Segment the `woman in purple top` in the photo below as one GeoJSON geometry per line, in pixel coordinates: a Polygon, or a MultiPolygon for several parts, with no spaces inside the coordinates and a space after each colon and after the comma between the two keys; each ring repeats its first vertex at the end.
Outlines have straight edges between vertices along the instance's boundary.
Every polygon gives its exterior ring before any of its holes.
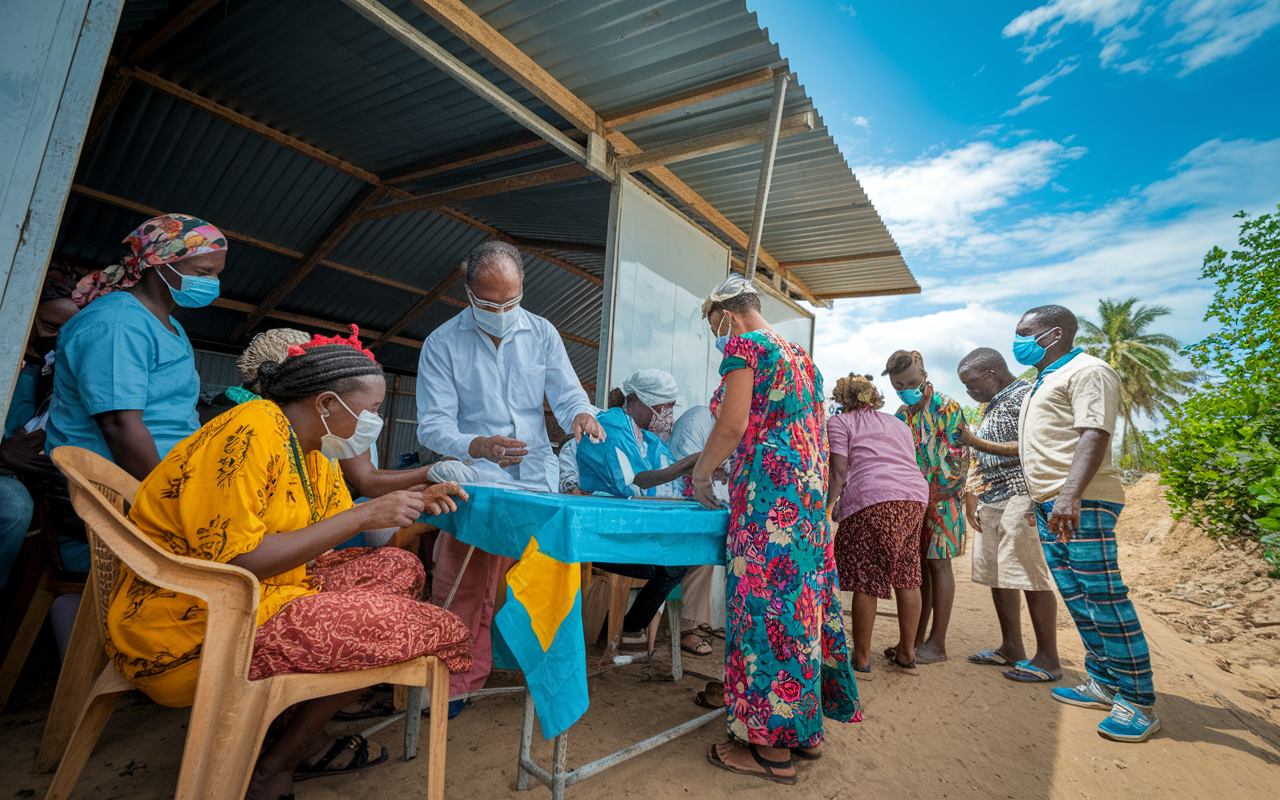
{"type": "Polygon", "coordinates": [[[827,514],[838,527],[833,542],[841,589],[853,592],[853,667],[858,673],[870,673],[870,646],[878,599],[890,599],[890,589],[896,597],[900,637],[892,663],[903,670],[915,670],[915,637],[921,611],[921,581],[920,538],[930,489],[918,468],[911,431],[900,419],[877,410],[885,404],[869,376],[850,375],[837,381],[832,397],[843,409],[828,421],[830,456],[830,487],[827,514]]]}

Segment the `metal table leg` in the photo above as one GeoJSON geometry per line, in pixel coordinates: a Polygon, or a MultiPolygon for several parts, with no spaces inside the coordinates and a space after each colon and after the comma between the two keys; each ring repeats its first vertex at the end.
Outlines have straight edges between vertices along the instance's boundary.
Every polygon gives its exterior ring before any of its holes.
{"type": "Polygon", "coordinates": [[[567,760],[567,730],[556,736],[554,744],[554,761],[551,787],[553,800],[563,800],[568,774],[566,770],[567,760]]]}
{"type": "Polygon", "coordinates": [[[531,742],[533,730],[533,723],[535,714],[534,705],[531,694],[526,689],[526,694],[521,733],[517,780],[517,789],[522,791],[528,789],[528,780],[530,772],[526,765],[532,765],[531,754],[531,742]]]}

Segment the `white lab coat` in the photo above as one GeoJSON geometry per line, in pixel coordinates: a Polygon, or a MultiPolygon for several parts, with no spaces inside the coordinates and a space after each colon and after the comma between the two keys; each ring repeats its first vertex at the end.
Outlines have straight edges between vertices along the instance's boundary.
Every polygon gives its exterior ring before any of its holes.
{"type": "Polygon", "coordinates": [[[598,413],[579,382],[558,332],[550,322],[519,308],[520,319],[498,346],[476,325],[469,307],[435,330],[424,343],[420,357],[417,386],[418,438],[424,447],[473,466],[482,482],[547,492],[556,492],[559,468],[547,434],[543,406],[544,396],[561,427],[568,432],[576,415],[598,413]],[[530,453],[517,466],[502,468],[488,460],[471,458],[468,446],[475,437],[498,435],[526,441],[530,453]]]}

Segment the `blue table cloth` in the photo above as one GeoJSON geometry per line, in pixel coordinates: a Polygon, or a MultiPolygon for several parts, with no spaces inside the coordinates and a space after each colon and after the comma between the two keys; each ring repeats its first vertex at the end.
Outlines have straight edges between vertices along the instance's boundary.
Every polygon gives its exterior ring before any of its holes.
{"type": "Polygon", "coordinates": [[[507,600],[495,620],[494,653],[497,666],[523,670],[545,738],[552,738],[572,725],[587,710],[586,659],[581,614],[580,562],[596,561],[665,565],[724,564],[728,516],[727,509],[709,510],[694,502],[651,501],[549,494],[482,486],[466,486],[471,501],[459,504],[458,512],[424,519],[485,552],[520,560],[507,575],[507,600]]]}

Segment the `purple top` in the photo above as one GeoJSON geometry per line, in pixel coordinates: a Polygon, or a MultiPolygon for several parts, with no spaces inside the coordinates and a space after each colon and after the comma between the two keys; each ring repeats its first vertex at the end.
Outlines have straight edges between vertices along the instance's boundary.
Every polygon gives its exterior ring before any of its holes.
{"type": "Polygon", "coordinates": [[[842,455],[848,457],[848,468],[842,494],[835,508],[835,518],[838,522],[871,505],[889,501],[913,501],[928,503],[929,487],[917,464],[913,437],[907,425],[895,416],[867,408],[832,416],[828,422],[829,447],[832,455],[842,455]]]}

